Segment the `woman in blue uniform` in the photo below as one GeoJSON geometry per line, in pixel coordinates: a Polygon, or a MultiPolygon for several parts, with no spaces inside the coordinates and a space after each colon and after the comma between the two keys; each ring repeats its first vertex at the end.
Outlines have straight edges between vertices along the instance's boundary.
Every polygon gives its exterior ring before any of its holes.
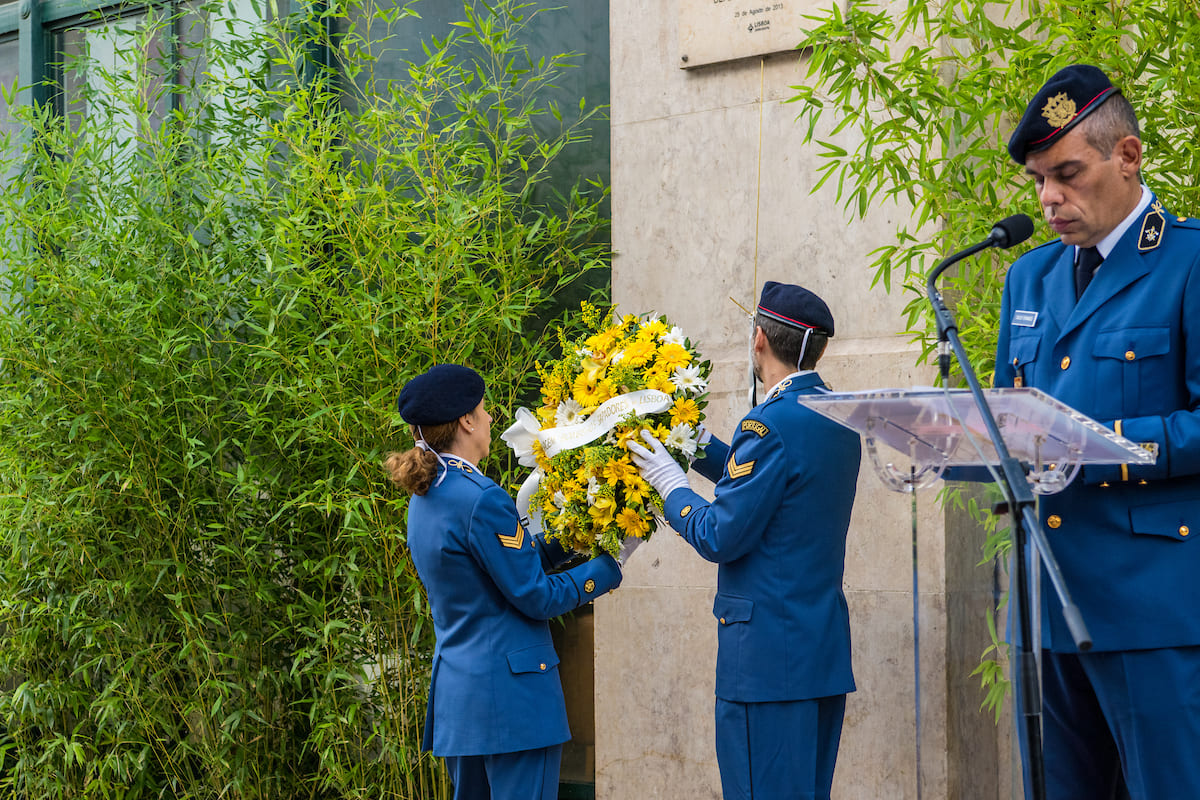
{"type": "Polygon", "coordinates": [[[559,574],[546,574],[532,535],[522,525],[513,500],[500,486],[480,472],[478,465],[490,452],[492,419],[484,406],[485,381],[473,370],[458,364],[438,365],[404,385],[398,401],[400,415],[411,427],[416,447],[388,456],[384,465],[395,483],[413,494],[407,516],[408,546],[428,599],[437,635],[422,748],[445,758],[458,800],[553,800],[557,795],[562,743],[570,738],[563,694],[547,620],[591,601],[620,584],[621,572],[616,560],[605,554],[559,574]]]}

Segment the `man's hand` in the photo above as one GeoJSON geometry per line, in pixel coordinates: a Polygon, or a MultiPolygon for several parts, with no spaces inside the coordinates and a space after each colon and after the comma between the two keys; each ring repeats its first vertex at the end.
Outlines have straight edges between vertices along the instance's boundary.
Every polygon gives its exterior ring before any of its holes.
{"type": "Polygon", "coordinates": [[[676,489],[688,486],[688,481],[684,472],[662,443],[658,441],[650,431],[644,429],[641,433],[642,438],[649,445],[648,449],[631,440],[627,441],[627,447],[631,454],[632,460],[642,476],[659,494],[665,502],[670,493],[676,489]]]}

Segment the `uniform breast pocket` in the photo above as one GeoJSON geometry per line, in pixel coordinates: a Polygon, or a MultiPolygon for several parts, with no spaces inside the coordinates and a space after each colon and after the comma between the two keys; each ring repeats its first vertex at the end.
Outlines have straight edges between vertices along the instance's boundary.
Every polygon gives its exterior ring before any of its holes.
{"type": "MultiPolygon", "coordinates": [[[[1123,328],[1099,333],[1094,341],[1092,353],[1097,365],[1095,392],[1098,403],[1097,412],[1102,418],[1120,418],[1135,413],[1144,413],[1142,393],[1155,391],[1155,386],[1164,386],[1169,368],[1167,356],[1171,346],[1171,332],[1167,326],[1123,328]]],[[[1146,401],[1153,406],[1153,398],[1147,396],[1146,401]]]]}
{"type": "Polygon", "coordinates": [[[1040,339],[1039,335],[1027,333],[1023,335],[1014,333],[1009,344],[1009,364],[1014,372],[1014,386],[1030,385],[1032,366],[1036,359],[1039,347],[1040,339]]]}

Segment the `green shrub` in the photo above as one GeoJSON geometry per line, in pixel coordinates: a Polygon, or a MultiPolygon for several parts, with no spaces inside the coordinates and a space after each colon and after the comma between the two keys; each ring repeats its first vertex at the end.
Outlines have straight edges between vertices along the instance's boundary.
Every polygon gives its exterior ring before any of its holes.
{"type": "MultiPolygon", "coordinates": [[[[108,72],[86,56],[66,68],[92,77],[65,115],[26,113],[24,145],[8,142],[10,184],[0,203],[6,229],[0,338],[1,615],[6,637],[0,652],[0,722],[8,731],[5,789],[32,798],[410,798],[447,796],[440,764],[418,750],[433,637],[427,609],[404,544],[405,499],[386,485],[379,465],[386,450],[412,446],[393,406],[402,382],[438,361],[469,362],[487,376],[494,415],[502,421],[529,391],[533,364],[553,342],[542,331],[582,275],[606,266],[605,189],[593,182],[559,197],[549,190],[547,166],[580,138],[591,109],[566,120],[543,99],[568,56],[533,60],[518,39],[535,10],[505,0],[469,7],[450,37],[430,42],[406,80],[377,85],[368,79],[381,41],[292,18],[182,49],[181,74],[207,77],[171,86],[153,57],[108,72]],[[338,89],[344,75],[369,89],[352,96],[338,89]],[[220,63],[243,65],[238,80],[221,79],[220,63]]],[[[128,33],[140,54],[181,26],[161,15],[128,33]]],[[[408,10],[337,7],[325,17],[393,21],[408,10]]]]}

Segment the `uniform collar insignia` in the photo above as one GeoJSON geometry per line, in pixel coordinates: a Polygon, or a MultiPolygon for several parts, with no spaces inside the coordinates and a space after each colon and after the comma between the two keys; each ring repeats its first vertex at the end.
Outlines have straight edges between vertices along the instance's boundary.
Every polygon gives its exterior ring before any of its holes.
{"type": "Polygon", "coordinates": [[[463,471],[469,474],[474,472],[470,464],[460,459],[451,457],[447,459],[447,464],[463,471]]]}
{"type": "Polygon", "coordinates": [[[1165,228],[1165,215],[1161,201],[1155,200],[1147,211],[1143,219],[1138,241],[1138,251],[1143,253],[1157,248],[1161,243],[1165,228]]]}

